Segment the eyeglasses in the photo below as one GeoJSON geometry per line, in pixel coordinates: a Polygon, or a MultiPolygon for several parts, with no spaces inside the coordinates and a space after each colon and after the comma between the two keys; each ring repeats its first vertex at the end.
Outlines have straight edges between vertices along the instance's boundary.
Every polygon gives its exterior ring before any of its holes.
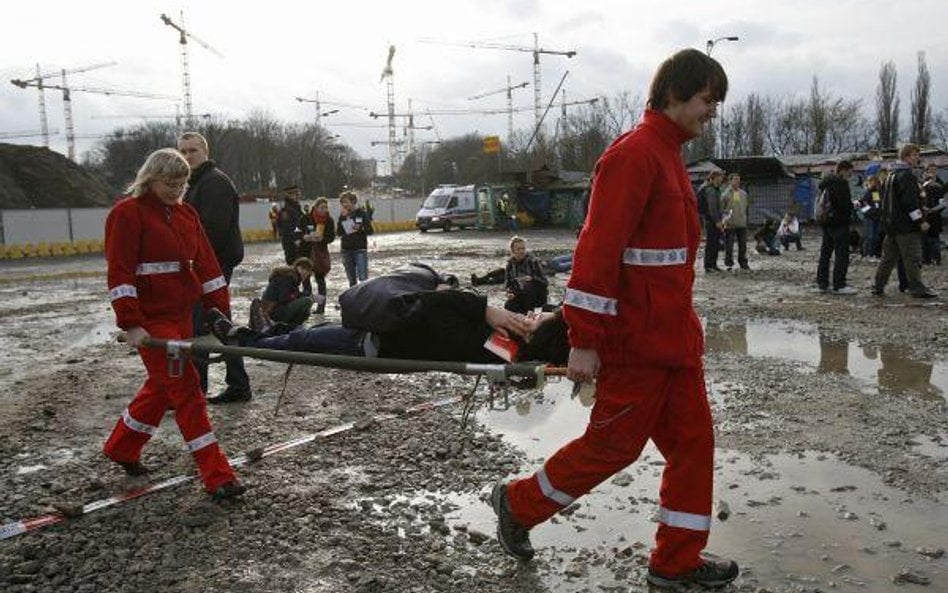
{"type": "Polygon", "coordinates": [[[176,182],[171,182],[167,180],[159,179],[162,184],[170,190],[175,191],[183,191],[188,185],[187,180],[176,182]]]}

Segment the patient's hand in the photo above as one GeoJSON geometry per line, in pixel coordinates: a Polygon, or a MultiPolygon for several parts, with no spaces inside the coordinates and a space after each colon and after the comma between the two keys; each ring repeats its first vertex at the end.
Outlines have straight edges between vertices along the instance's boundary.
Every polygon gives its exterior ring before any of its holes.
{"type": "Polygon", "coordinates": [[[485,320],[489,326],[506,336],[513,335],[523,337],[527,335],[532,329],[532,322],[523,315],[488,305],[485,314],[485,320]]]}

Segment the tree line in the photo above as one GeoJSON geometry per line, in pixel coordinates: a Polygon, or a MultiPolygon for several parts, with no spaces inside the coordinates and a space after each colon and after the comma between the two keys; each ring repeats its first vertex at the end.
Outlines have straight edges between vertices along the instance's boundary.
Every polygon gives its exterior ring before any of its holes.
{"type": "MultiPolygon", "coordinates": [[[[336,196],[346,187],[366,187],[374,172],[351,147],[336,141],[336,137],[324,128],[313,124],[283,123],[264,111],[256,111],[244,120],[226,120],[210,117],[192,128],[206,137],[210,147],[210,156],[231,178],[241,193],[271,194],[280,188],[291,185],[301,185],[306,195],[336,196]]],[[[122,192],[132,181],[145,156],[156,149],[175,145],[180,128],[174,122],[148,122],[117,129],[101,140],[85,156],[83,164],[101,175],[116,193],[122,192]]]]}
{"type": "MultiPolygon", "coordinates": [[[[910,93],[908,125],[903,129],[895,63],[889,61],[880,65],[874,105],[865,105],[862,99],[839,96],[813,76],[807,94],[778,97],[755,92],[740,100],[723,104],[718,119],[702,136],[687,143],[683,154],[686,162],[712,157],[837,153],[892,148],[902,139],[923,145],[948,146],[948,108],[933,116],[930,75],[923,52],[919,52],[916,79],[910,93]]],[[[555,169],[591,172],[599,156],[611,141],[638,122],[646,105],[640,96],[621,91],[590,104],[575,106],[546,122],[541,133],[535,134],[533,129],[516,131],[505,143],[500,154],[484,154],[482,135],[472,133],[444,140],[437,144],[423,143],[407,154],[399,170],[386,182],[420,196],[442,183],[472,184],[499,181],[505,172],[533,170],[545,166],[555,169]]],[[[346,186],[361,188],[368,186],[375,173],[357,153],[323,128],[314,124],[286,124],[259,110],[244,120],[207,119],[196,128],[209,139],[212,158],[231,176],[240,191],[265,193],[292,183],[303,187],[307,195],[336,195],[346,186]]],[[[86,165],[101,173],[113,188],[122,189],[131,181],[145,154],[157,148],[174,145],[176,130],[173,123],[148,123],[114,131],[86,156],[86,165]]]]}

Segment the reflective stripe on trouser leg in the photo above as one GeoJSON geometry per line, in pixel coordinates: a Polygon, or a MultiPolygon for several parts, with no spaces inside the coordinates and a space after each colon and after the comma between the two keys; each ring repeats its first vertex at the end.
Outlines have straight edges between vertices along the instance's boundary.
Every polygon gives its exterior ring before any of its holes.
{"type": "Polygon", "coordinates": [[[700,562],[700,553],[707,543],[711,521],[714,441],[711,415],[705,389],[703,371],[699,368],[674,370],[668,394],[667,412],[657,423],[652,439],[666,460],[660,491],[659,525],[656,535],[656,546],[651,555],[650,566],[661,574],[676,575],[693,570],[700,562]]]}
{"type": "MultiPolygon", "coordinates": [[[[213,431],[207,412],[206,400],[200,386],[200,381],[196,368],[189,360],[181,376],[169,387],[169,400],[175,408],[175,419],[183,437],[197,464],[201,478],[207,491],[212,493],[223,484],[235,479],[235,474],[219,445],[213,431]],[[214,439],[209,442],[203,442],[209,439],[214,439]]],[[[180,324],[179,331],[185,333],[191,331],[192,323],[189,318],[180,324]]]]}
{"type": "MultiPolygon", "coordinates": [[[[123,412],[103,448],[104,453],[112,460],[120,462],[135,462],[140,460],[142,449],[156,431],[168,407],[168,400],[161,386],[161,381],[153,376],[152,368],[145,364],[149,376],[134,398],[123,412]]],[[[161,355],[164,366],[161,372],[166,373],[167,365],[163,355],[161,355]]]]}
{"type": "Polygon", "coordinates": [[[542,469],[529,478],[514,481],[508,487],[508,497],[514,517],[521,526],[530,528],[544,521],[570,503],[633,462],[641,452],[663,405],[663,397],[668,371],[663,369],[626,369],[604,368],[598,378],[596,399],[586,431],[582,436],[567,444],[546,461],[542,469]]]}

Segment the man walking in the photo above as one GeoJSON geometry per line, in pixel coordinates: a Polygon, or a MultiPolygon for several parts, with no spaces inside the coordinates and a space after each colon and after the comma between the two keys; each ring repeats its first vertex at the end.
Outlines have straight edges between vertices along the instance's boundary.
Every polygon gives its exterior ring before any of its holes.
{"type": "Polygon", "coordinates": [[[706,181],[698,190],[698,197],[699,211],[703,214],[706,240],[705,244],[704,265],[705,272],[718,272],[722,271],[717,264],[723,230],[721,214],[721,192],[720,187],[723,183],[724,173],[719,170],[710,172],[706,181]]]}
{"type": "MultiPolygon", "coordinates": [[[[223,173],[209,157],[209,147],[207,141],[201,134],[194,132],[185,132],[178,138],[177,147],[189,164],[191,172],[184,201],[192,206],[197,212],[222,271],[224,279],[229,285],[234,268],[242,261],[244,253],[243,243],[239,223],[239,197],[234,185],[227,175],[223,173]]],[[[226,387],[220,394],[206,398],[208,403],[217,404],[239,401],[249,401],[252,396],[249,380],[241,357],[226,357],[226,387]]],[[[208,391],[207,363],[205,356],[203,361],[199,359],[195,361],[200,375],[202,389],[206,395],[208,391]]],[[[203,312],[196,308],[194,318],[194,331],[195,335],[203,333],[203,312]]]]}
{"type": "Polygon", "coordinates": [[[818,221],[822,229],[822,239],[817,270],[817,284],[820,291],[825,292],[829,290],[830,274],[830,259],[833,258],[832,293],[838,295],[855,295],[858,291],[847,284],[847,276],[849,261],[850,239],[850,224],[854,209],[849,182],[854,170],[852,162],[842,159],[835,167],[835,173],[827,175],[819,184],[819,188],[827,202],[828,211],[823,214],[817,213],[818,221]],[[818,219],[823,215],[823,220],[818,219]]]}
{"type": "Polygon", "coordinates": [[[576,382],[597,380],[595,402],[585,434],[561,448],[531,477],[495,486],[490,499],[498,519],[498,539],[507,552],[524,561],[534,557],[528,531],[636,460],[649,438],[653,441],[666,459],[660,492],[659,524],[647,574],[650,584],[668,588],[696,584],[711,588],[728,584],[739,574],[736,562],[701,556],[711,525],[714,437],[702,366],[703,332],[692,302],[695,263],[700,234],[695,196],[681,158],[681,144],[699,135],[716,114],[717,105],[727,94],[727,77],[719,63],[696,49],[676,52],[660,66],[651,83],[647,109],[639,126],[617,138],[600,158],[595,168],[589,212],[575,252],[574,267],[563,302],[571,346],[567,375],[576,382]]]}
{"type": "Polygon", "coordinates": [[[907,277],[909,294],[916,298],[933,298],[937,296],[924,285],[921,278],[922,234],[928,231],[929,225],[924,219],[924,214],[921,208],[919,183],[912,169],[918,166],[920,155],[918,145],[905,144],[900,151],[900,159],[890,167],[890,173],[883,188],[882,205],[882,222],[886,234],[883,244],[883,255],[876,272],[873,291],[873,295],[882,296],[892,270],[901,256],[907,277]]]}
{"type": "Polygon", "coordinates": [[[734,265],[733,248],[736,239],[738,246],[738,263],[741,269],[746,270],[750,269],[747,257],[747,230],[749,214],[749,198],[747,192],[741,188],[741,175],[733,172],[729,179],[729,185],[721,193],[721,207],[724,214],[725,244],[725,266],[730,271],[734,265]]]}
{"type": "Polygon", "coordinates": [[[300,256],[308,255],[300,252],[301,239],[302,233],[300,227],[300,221],[303,216],[303,211],[300,202],[302,198],[302,189],[295,185],[283,188],[284,202],[278,218],[278,227],[285,258],[286,265],[291,266],[300,256]]]}

